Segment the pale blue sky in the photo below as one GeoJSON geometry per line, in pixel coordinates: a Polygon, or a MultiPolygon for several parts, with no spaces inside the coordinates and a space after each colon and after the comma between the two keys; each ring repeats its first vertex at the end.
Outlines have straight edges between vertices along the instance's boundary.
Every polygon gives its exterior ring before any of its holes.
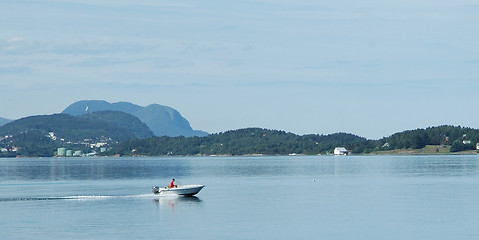
{"type": "Polygon", "coordinates": [[[479,128],[478,94],[479,82],[479,2],[471,0],[442,1],[434,0],[408,0],[398,1],[378,0],[360,1],[350,0],[328,1],[299,0],[291,1],[269,0],[229,1],[219,0],[197,1],[118,0],[86,1],[75,0],[15,1],[0,0],[0,91],[3,105],[0,117],[14,119],[31,115],[58,113],[75,101],[89,99],[106,100],[110,102],[127,101],[144,106],[154,103],[173,107],[189,120],[193,128],[213,133],[247,127],[259,127],[283,130],[299,134],[347,132],[375,139],[405,130],[447,124],[479,128]]]}

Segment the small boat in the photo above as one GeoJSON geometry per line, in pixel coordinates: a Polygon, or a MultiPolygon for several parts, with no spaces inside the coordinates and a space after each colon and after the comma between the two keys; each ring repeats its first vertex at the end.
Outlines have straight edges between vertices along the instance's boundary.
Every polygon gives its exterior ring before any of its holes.
{"type": "Polygon", "coordinates": [[[169,194],[187,196],[192,196],[198,193],[205,185],[179,185],[177,186],[172,188],[168,187],[163,187],[161,188],[157,186],[153,187],[152,191],[155,195],[164,194],[169,194]]]}

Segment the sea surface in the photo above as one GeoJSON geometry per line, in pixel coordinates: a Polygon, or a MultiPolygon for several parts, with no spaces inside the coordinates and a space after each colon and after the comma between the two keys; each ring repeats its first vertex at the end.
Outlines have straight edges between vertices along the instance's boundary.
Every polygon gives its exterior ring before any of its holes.
{"type": "Polygon", "coordinates": [[[479,239],[479,155],[464,156],[280,156],[258,157],[136,157],[106,158],[34,158],[0,159],[0,239],[369,239],[479,239]],[[166,186],[174,177],[178,184],[205,184],[205,188],[195,197],[154,196],[151,192],[152,186],[166,186]]]}

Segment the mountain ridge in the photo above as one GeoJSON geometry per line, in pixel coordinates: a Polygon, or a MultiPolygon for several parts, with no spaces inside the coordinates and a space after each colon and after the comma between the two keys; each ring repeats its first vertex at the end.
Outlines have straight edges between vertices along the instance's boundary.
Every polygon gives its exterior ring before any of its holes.
{"type": "Polygon", "coordinates": [[[12,120],[0,117],[0,127],[12,121],[12,120]]]}
{"type": "Polygon", "coordinates": [[[199,130],[192,129],[189,122],[176,110],[170,107],[157,104],[151,104],[145,107],[140,106],[129,102],[121,102],[111,103],[104,100],[81,100],[69,105],[62,113],[69,114],[75,116],[82,115],[88,112],[104,111],[107,110],[124,112],[132,115],[138,118],[148,126],[155,136],[168,136],[172,137],[181,136],[189,137],[194,136],[205,136],[209,133],[199,130]]]}
{"type": "Polygon", "coordinates": [[[123,128],[134,134],[137,138],[141,139],[144,138],[148,138],[154,136],[153,132],[150,130],[146,124],[136,117],[130,114],[124,112],[116,111],[106,110],[104,111],[99,111],[78,116],[77,117],[91,120],[100,121],[110,125],[123,128]]]}

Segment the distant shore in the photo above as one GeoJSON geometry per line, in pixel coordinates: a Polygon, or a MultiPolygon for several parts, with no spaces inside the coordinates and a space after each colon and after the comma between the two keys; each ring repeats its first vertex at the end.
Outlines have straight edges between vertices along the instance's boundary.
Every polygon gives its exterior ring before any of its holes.
{"type": "Polygon", "coordinates": [[[471,150],[456,152],[450,152],[450,150],[451,146],[439,145],[427,145],[427,146],[421,149],[399,149],[384,151],[375,152],[364,155],[475,155],[479,154],[479,150],[471,150]]]}

